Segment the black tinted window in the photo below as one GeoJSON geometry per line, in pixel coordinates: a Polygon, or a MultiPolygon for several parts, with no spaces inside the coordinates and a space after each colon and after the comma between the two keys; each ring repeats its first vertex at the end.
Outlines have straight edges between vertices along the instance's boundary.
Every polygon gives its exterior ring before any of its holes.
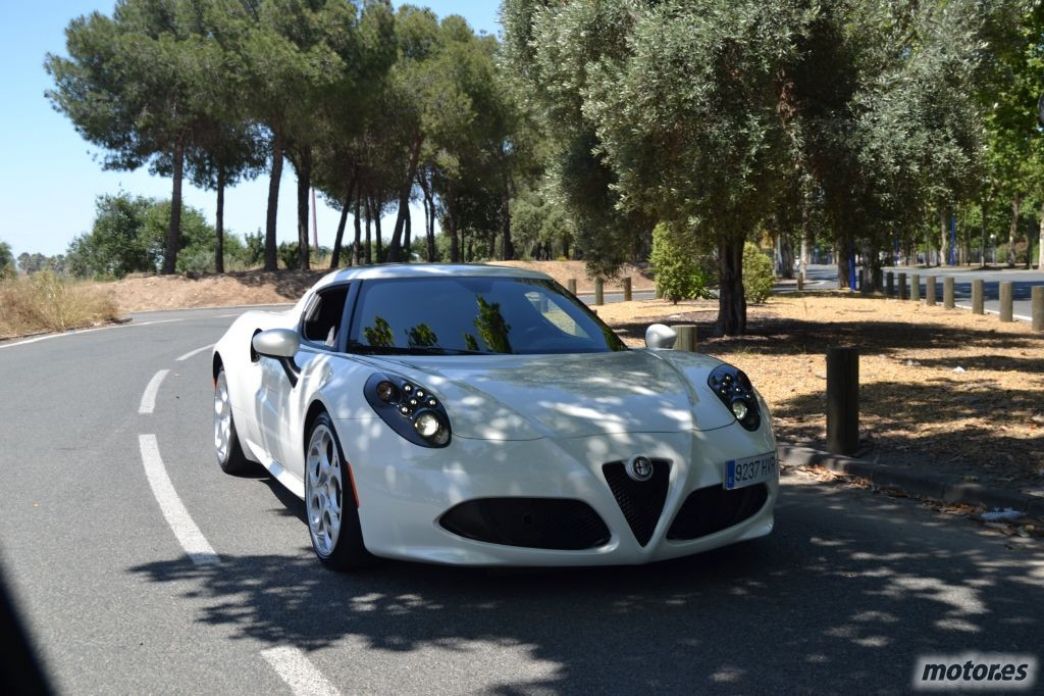
{"type": "Polygon", "coordinates": [[[543,280],[505,277],[443,277],[439,278],[410,278],[363,281],[349,340],[349,350],[358,352],[455,354],[460,353],[564,353],[601,352],[626,349],[621,340],[589,310],[554,284],[543,280]]]}
{"type": "Polygon", "coordinates": [[[348,286],[339,286],[319,291],[317,303],[313,304],[305,317],[303,325],[304,339],[331,347],[336,346],[336,341],[343,315],[348,290],[348,286]]]}

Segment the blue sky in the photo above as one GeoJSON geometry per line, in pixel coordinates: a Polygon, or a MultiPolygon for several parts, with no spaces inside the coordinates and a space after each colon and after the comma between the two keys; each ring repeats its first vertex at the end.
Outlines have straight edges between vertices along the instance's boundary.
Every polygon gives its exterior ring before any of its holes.
{"type": "MultiPolygon", "coordinates": [[[[96,196],[121,190],[146,196],[169,197],[171,180],[150,176],[145,169],[133,172],[104,172],[95,157],[97,152],[77,134],[69,120],[52,109],[43,92],[52,85],[42,66],[46,52],[65,53],[64,28],[72,18],[97,10],[110,14],[114,3],[85,0],[0,1],[0,220],[0,241],[8,242],[16,254],[38,252],[50,255],[63,253],[71,239],[91,228],[96,196]]],[[[226,194],[226,226],[235,233],[251,232],[264,227],[267,177],[239,185],[226,194]]],[[[411,4],[431,7],[440,18],[452,13],[463,15],[478,32],[498,33],[498,0],[418,0],[411,4]]],[[[286,167],[281,184],[278,227],[280,240],[296,238],[296,207],[293,169],[286,167]]],[[[317,216],[320,244],[331,245],[338,215],[320,201],[317,216]]],[[[213,221],[214,194],[196,189],[185,182],[185,203],[201,209],[213,221]]]]}

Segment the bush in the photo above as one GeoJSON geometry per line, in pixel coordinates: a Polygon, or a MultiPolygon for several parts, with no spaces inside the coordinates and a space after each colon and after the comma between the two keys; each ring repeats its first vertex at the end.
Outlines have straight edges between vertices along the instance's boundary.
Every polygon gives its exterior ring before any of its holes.
{"type": "Polygon", "coordinates": [[[708,296],[706,289],[707,277],[701,267],[699,249],[692,235],[684,236],[674,233],[665,223],[659,223],[653,231],[653,243],[649,261],[654,271],[658,294],[676,304],[679,300],[694,299],[708,296]]]}
{"type": "Polygon", "coordinates": [[[743,282],[745,298],[748,303],[759,304],[764,302],[770,295],[774,281],[773,264],[770,258],[765,254],[753,243],[747,242],[744,247],[743,262],[743,282]]]}
{"type": "Polygon", "coordinates": [[[48,269],[27,277],[0,280],[0,339],[48,331],[61,331],[114,321],[117,311],[110,294],[88,284],[67,281],[57,276],[48,269]]]}
{"type": "Polygon", "coordinates": [[[299,250],[299,246],[297,242],[284,242],[278,245],[278,255],[287,270],[296,270],[300,267],[299,250]]]}

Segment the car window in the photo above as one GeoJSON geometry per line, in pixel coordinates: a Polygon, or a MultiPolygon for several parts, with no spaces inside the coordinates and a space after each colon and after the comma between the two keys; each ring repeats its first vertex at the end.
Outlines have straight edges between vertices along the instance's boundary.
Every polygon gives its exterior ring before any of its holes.
{"type": "Polygon", "coordinates": [[[627,349],[618,337],[582,304],[552,282],[539,279],[500,276],[482,277],[456,276],[366,280],[361,285],[349,339],[349,350],[355,352],[386,353],[469,354],[504,353],[568,353],[601,352],[627,349]]]}
{"type": "Polygon", "coordinates": [[[348,290],[347,284],[318,291],[317,300],[311,304],[304,318],[302,335],[306,340],[332,348],[336,346],[338,333],[344,312],[344,308],[348,290]]]}

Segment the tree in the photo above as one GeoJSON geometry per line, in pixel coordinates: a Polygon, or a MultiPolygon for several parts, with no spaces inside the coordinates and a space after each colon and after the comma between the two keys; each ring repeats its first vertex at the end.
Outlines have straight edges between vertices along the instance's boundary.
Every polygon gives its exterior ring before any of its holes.
{"type": "Polygon", "coordinates": [[[164,273],[175,272],[180,232],[182,178],[185,156],[200,125],[199,85],[212,78],[207,68],[215,62],[198,36],[191,31],[191,2],[187,0],[119,0],[111,18],[96,12],[71,21],[66,30],[68,59],[49,53],[44,64],[56,87],[46,93],[56,109],[70,118],[80,135],[104,150],[103,165],[106,169],[134,169],[151,162],[154,173],[166,161],[171,169],[173,209],[165,241],[164,273]]]}
{"type": "Polygon", "coordinates": [[[90,233],[80,235],[71,242],[67,252],[67,262],[70,273],[83,277],[122,277],[132,272],[155,271],[165,247],[165,236],[148,240],[141,235],[145,217],[153,202],[147,198],[121,193],[116,195],[99,196],[96,202],[96,216],[90,233]]]}
{"type": "Polygon", "coordinates": [[[12,275],[15,271],[15,262],[12,250],[8,242],[0,241],[0,278],[12,275]]]}

